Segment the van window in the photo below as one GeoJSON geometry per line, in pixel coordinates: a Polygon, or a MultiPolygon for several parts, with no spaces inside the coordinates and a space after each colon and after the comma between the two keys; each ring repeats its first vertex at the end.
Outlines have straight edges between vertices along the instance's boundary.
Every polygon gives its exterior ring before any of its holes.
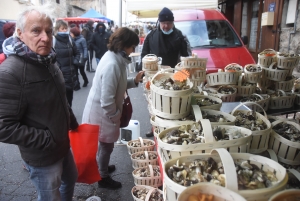
{"type": "Polygon", "coordinates": [[[233,30],[228,22],[224,20],[197,20],[195,21],[183,21],[175,22],[175,27],[181,30],[184,35],[186,35],[190,43],[192,49],[195,48],[199,48],[203,47],[203,48],[226,47],[235,47],[242,46],[242,44],[235,32],[233,30]]]}

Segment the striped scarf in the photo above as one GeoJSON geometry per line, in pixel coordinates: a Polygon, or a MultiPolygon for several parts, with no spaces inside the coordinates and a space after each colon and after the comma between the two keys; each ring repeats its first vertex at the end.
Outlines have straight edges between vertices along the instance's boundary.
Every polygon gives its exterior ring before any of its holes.
{"type": "Polygon", "coordinates": [[[56,61],[56,54],[54,50],[52,48],[51,51],[47,56],[40,55],[34,52],[22,41],[17,37],[14,37],[14,41],[12,45],[16,54],[22,57],[25,57],[35,61],[39,63],[47,65],[52,64],[54,64],[56,61]]]}

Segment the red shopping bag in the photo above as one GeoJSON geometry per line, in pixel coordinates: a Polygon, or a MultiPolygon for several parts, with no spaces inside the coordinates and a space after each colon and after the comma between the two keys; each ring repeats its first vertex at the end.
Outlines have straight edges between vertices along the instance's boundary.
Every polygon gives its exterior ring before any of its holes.
{"type": "Polygon", "coordinates": [[[99,173],[97,164],[96,159],[96,155],[98,147],[98,143],[99,127],[98,125],[82,124],[78,126],[78,131],[70,131],[69,134],[70,142],[75,162],[77,167],[78,173],[78,177],[77,182],[82,183],[91,184],[96,182],[100,180],[101,178],[99,173]]]}

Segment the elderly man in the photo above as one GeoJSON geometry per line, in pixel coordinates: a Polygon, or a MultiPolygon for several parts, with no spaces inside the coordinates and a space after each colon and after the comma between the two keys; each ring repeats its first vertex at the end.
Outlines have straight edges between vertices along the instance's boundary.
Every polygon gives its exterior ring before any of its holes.
{"type": "MultiPolygon", "coordinates": [[[[162,65],[166,65],[174,68],[180,60],[180,56],[189,56],[188,47],[188,43],[187,39],[183,36],[181,31],[175,28],[174,23],[174,17],[172,12],[169,8],[164,7],[159,14],[158,18],[159,22],[159,27],[153,30],[147,35],[143,45],[142,53],[141,54],[141,58],[148,54],[154,54],[157,56],[162,58],[162,65]]],[[[153,131],[146,134],[147,137],[153,137],[153,131]]],[[[142,61],[141,64],[142,66],[142,61]]]]}
{"type": "Polygon", "coordinates": [[[52,19],[49,6],[45,5],[41,7],[28,7],[20,14],[16,23],[16,34],[4,42],[4,53],[9,56],[0,66],[0,86],[1,90],[0,97],[0,142],[18,145],[22,158],[27,169],[29,170],[30,178],[36,188],[38,196],[38,201],[72,201],[75,183],[77,179],[77,171],[72,154],[70,150],[70,144],[68,134],[69,129],[76,129],[78,124],[74,115],[67,102],[65,92],[64,79],[58,66],[54,64],[56,59],[56,55],[52,48],[52,19]]]}

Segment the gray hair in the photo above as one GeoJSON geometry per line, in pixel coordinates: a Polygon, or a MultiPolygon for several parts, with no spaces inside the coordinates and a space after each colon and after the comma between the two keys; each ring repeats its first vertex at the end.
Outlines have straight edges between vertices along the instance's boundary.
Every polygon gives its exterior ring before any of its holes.
{"type": "Polygon", "coordinates": [[[16,23],[15,34],[13,35],[18,36],[19,36],[17,30],[19,29],[23,32],[29,14],[34,11],[40,14],[40,17],[49,18],[51,21],[52,23],[53,14],[54,8],[53,10],[53,5],[49,4],[51,3],[46,3],[46,4],[39,6],[29,6],[24,9],[21,13],[19,13],[16,23]]]}

